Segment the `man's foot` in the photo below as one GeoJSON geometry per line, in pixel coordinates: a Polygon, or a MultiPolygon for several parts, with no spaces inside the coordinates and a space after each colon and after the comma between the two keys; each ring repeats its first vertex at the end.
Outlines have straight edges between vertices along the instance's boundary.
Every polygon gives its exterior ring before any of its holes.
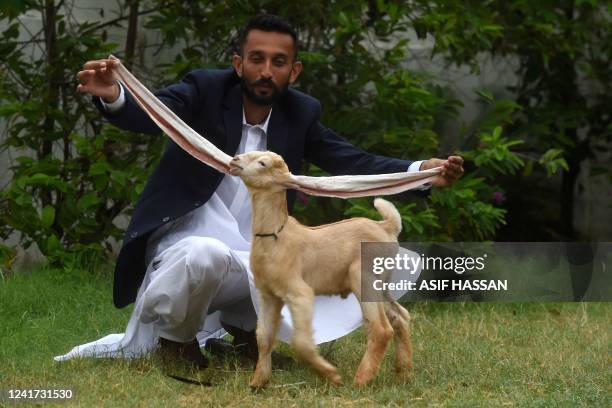
{"type": "Polygon", "coordinates": [[[251,361],[256,362],[258,358],[258,351],[255,330],[251,331],[247,331],[221,322],[222,326],[233,338],[232,342],[223,339],[213,338],[207,340],[205,345],[204,350],[217,357],[224,359],[230,357],[246,358],[251,361]]]}
{"type": "Polygon", "coordinates": [[[235,327],[222,322],[221,323],[222,327],[231,335],[233,336],[232,344],[238,354],[246,357],[250,360],[256,362],[258,358],[258,349],[255,330],[250,331],[246,331],[240,328],[235,327]]]}
{"type": "Polygon", "coordinates": [[[238,358],[242,357],[247,358],[247,356],[238,353],[238,349],[235,348],[232,342],[219,338],[210,338],[205,342],[204,350],[214,356],[220,359],[234,358],[238,358]]]}
{"type": "MultiPolygon", "coordinates": [[[[234,338],[232,342],[226,340],[213,338],[208,340],[203,348],[211,354],[222,359],[232,357],[245,358],[255,364],[258,359],[258,351],[255,330],[249,332],[233,326],[228,325],[222,322],[223,328],[234,338]]],[[[288,367],[295,362],[292,358],[273,352],[272,357],[273,365],[280,367],[288,367]]]]}
{"type": "Polygon", "coordinates": [[[195,367],[201,369],[208,368],[208,361],[201,352],[197,338],[187,343],[182,343],[176,342],[160,337],[159,340],[160,347],[158,353],[163,360],[169,362],[177,362],[195,367]]]}

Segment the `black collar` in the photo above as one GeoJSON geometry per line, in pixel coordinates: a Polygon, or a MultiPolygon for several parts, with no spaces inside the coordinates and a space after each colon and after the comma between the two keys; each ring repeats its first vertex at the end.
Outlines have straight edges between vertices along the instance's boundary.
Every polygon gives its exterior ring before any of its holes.
{"type": "Polygon", "coordinates": [[[257,237],[274,237],[275,240],[279,239],[278,238],[277,234],[281,234],[279,233],[283,230],[285,223],[279,228],[279,230],[275,233],[261,233],[253,234],[257,237]]]}

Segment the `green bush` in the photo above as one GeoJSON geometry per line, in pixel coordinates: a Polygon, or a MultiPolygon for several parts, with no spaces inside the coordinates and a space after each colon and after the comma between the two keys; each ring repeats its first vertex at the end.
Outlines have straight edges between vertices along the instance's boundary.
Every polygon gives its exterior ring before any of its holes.
{"type": "MultiPolygon", "coordinates": [[[[226,66],[236,45],[237,31],[252,15],[263,10],[284,16],[298,28],[301,41],[300,57],[306,66],[297,87],[322,101],[324,123],[363,148],[373,152],[401,158],[425,158],[440,155],[438,127],[442,120],[456,116],[460,102],[447,90],[434,83],[435,78],[407,69],[404,64],[408,57],[408,32],[413,29],[421,36],[432,35],[436,41],[435,51],[458,63],[468,62],[477,70],[476,53],[498,45],[509,29],[494,16],[501,3],[489,2],[473,9],[457,4],[442,6],[445,2],[347,1],[314,1],[302,4],[272,1],[191,2],[152,0],[145,3],[133,0],[111,22],[76,22],[72,15],[73,1],[11,2],[0,5],[0,21],[8,26],[0,35],[0,118],[8,123],[0,148],[11,151],[13,178],[0,197],[1,219],[0,238],[19,232],[24,247],[35,243],[52,262],[61,263],[76,253],[103,259],[110,249],[109,238],[120,239],[122,231],[116,224],[117,217],[128,214],[161,150],[163,140],[123,132],[104,124],[88,98],[76,93],[74,75],[85,61],[116,53],[150,88],[175,81],[190,70],[204,66],[226,66]],[[25,28],[17,17],[32,9],[43,13],[43,29],[21,42],[18,38],[25,28]],[[146,48],[136,48],[133,32],[139,18],[146,28],[160,32],[164,41],[146,48]],[[109,26],[119,27],[126,22],[127,40],[124,50],[105,40],[109,26]],[[172,45],[178,50],[170,62],[151,61],[141,65],[145,51],[156,53],[172,45]]],[[[404,223],[404,240],[491,240],[505,221],[506,211],[503,207],[501,175],[514,175],[526,165],[518,153],[521,133],[515,130],[529,115],[514,101],[493,99],[486,90],[479,90],[487,114],[469,134],[452,135],[457,152],[467,159],[468,174],[453,187],[433,191],[427,200],[397,201],[404,223]]],[[[313,225],[350,215],[374,215],[369,200],[336,200],[302,197],[296,209],[298,218],[313,225]]],[[[536,160],[551,173],[566,168],[567,149],[549,145],[536,160]]],[[[11,259],[10,251],[3,249],[5,264],[11,259]]],[[[321,174],[320,169],[306,168],[312,174],[321,174]]]]}
{"type": "Polygon", "coordinates": [[[0,147],[10,151],[12,158],[12,181],[2,192],[0,204],[1,214],[0,237],[5,239],[15,232],[20,233],[20,244],[27,248],[35,242],[52,263],[60,264],[77,254],[103,259],[110,250],[109,238],[120,239],[123,232],[113,223],[118,216],[126,213],[142,189],[149,167],[159,153],[161,143],[155,143],[141,135],[128,134],[103,123],[90,98],[76,93],[75,74],[85,61],[105,55],[115,50],[118,45],[104,42],[104,25],[87,22],[77,23],[70,15],[68,6],[50,3],[49,7],[28,2],[4,4],[0,11],[0,18],[8,27],[0,34],[0,118],[8,123],[0,147]],[[44,16],[43,29],[24,42],[18,40],[19,33],[26,28],[15,15],[38,9],[44,16]],[[19,4],[22,9],[11,8],[11,4],[19,4]]]}

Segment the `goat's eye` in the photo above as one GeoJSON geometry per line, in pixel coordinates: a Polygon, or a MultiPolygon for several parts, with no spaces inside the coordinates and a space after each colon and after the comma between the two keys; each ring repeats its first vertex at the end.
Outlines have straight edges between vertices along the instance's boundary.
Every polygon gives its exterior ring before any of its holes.
{"type": "Polygon", "coordinates": [[[263,161],[259,161],[260,166],[262,167],[266,167],[265,163],[263,161]]]}

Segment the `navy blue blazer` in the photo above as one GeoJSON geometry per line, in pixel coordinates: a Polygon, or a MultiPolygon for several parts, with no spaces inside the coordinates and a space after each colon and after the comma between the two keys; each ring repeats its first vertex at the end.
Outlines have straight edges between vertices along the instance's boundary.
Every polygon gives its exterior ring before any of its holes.
{"type": "MultiPolygon", "coordinates": [[[[176,219],[207,202],[222,180],[222,174],[195,159],[168,138],[161,160],[149,179],[136,205],[123,241],[123,245],[117,260],[114,277],[114,304],[120,308],[133,302],[146,271],[145,252],[148,237],[163,224],[176,219]]],[[[320,123],[321,105],[317,100],[294,89],[289,89],[285,96],[274,104],[267,135],[268,150],[281,154],[293,174],[299,174],[303,158],[332,174],[374,174],[406,171],[412,162],[370,154],[356,147],[320,123]]],[[[179,83],[157,91],[156,96],[196,131],[230,156],[235,155],[241,138],[243,113],[240,81],[233,68],[221,70],[197,70],[190,73],[179,83]]],[[[104,110],[98,98],[93,99],[103,115],[113,124],[121,129],[148,134],[161,134],[160,129],[137,105],[133,98],[126,91],[126,105],[118,112],[109,114],[104,110]]],[[[288,195],[289,209],[294,204],[295,192],[291,190],[288,195]]]]}

